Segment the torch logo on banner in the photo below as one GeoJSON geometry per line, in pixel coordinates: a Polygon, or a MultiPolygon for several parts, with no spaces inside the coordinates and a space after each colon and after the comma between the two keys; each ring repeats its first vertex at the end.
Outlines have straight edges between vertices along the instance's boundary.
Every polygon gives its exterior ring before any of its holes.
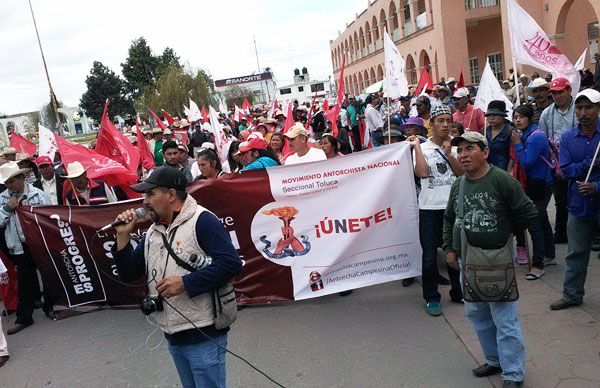
{"type": "Polygon", "coordinates": [[[263,251],[270,259],[282,259],[289,256],[290,257],[301,256],[306,254],[310,251],[311,247],[308,236],[300,235],[301,241],[294,235],[294,230],[291,224],[291,222],[299,212],[296,208],[289,206],[263,211],[263,214],[277,216],[283,223],[283,227],[281,228],[282,236],[277,243],[276,249],[273,251],[268,250],[272,245],[271,241],[267,240],[266,235],[261,236],[260,241],[265,245],[263,251]]]}
{"type": "Polygon", "coordinates": [[[309,278],[309,282],[312,293],[320,290],[324,288],[323,282],[321,278],[321,274],[317,271],[314,271],[310,273],[309,278]]]}

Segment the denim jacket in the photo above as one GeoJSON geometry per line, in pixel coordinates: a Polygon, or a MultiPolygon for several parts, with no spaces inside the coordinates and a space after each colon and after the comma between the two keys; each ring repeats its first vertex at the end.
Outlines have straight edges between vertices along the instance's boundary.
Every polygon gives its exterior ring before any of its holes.
{"type": "MultiPolygon", "coordinates": [[[[26,240],[16,211],[10,208],[7,204],[11,196],[8,189],[0,194],[0,228],[4,228],[5,239],[10,255],[18,255],[24,253],[23,244],[26,240]]],[[[29,183],[25,183],[22,205],[51,205],[50,199],[46,194],[29,183]]]]}

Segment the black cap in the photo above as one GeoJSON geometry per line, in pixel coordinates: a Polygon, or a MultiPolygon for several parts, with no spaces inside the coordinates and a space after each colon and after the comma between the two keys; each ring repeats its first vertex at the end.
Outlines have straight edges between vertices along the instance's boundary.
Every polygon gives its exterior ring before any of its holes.
{"type": "Polygon", "coordinates": [[[162,166],[155,169],[147,179],[143,182],[129,186],[131,189],[137,192],[143,193],[157,187],[161,187],[170,189],[174,189],[178,191],[185,191],[188,182],[184,174],[178,168],[167,166],[162,166]]]}

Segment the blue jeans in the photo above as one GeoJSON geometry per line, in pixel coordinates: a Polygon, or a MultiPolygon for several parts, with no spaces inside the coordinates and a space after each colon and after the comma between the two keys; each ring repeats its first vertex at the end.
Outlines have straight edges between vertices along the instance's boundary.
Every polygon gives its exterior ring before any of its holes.
{"type": "MultiPolygon", "coordinates": [[[[434,301],[440,301],[441,296],[438,290],[438,278],[437,249],[442,245],[443,225],[443,218],[445,210],[419,210],[419,237],[422,248],[422,283],[423,297],[427,302],[434,301]]],[[[448,273],[453,293],[457,295],[462,295],[460,283],[460,273],[455,269],[447,265],[448,273]]]]}
{"type": "Polygon", "coordinates": [[[592,242],[598,223],[596,220],[586,220],[580,219],[569,213],[567,224],[568,252],[565,261],[565,271],[563,283],[563,294],[562,299],[567,302],[573,304],[582,304],[584,293],[584,286],[587,274],[587,268],[589,261],[592,242]]]}
{"type": "Polygon", "coordinates": [[[226,369],[225,348],[227,345],[227,333],[218,337],[212,339],[222,347],[220,347],[209,340],[200,343],[185,345],[169,345],[169,351],[173,357],[183,388],[198,387],[217,388],[226,387],[226,369]]]}
{"type": "Polygon", "coordinates": [[[518,315],[517,302],[465,302],[466,315],[478,337],[485,359],[488,364],[502,367],[502,380],[523,381],[524,377],[525,350],[518,315]]]}
{"type": "Polygon", "coordinates": [[[370,133],[370,137],[372,144],[374,148],[377,147],[382,146],[383,144],[378,142],[377,139],[383,136],[383,130],[375,130],[370,133]]]}

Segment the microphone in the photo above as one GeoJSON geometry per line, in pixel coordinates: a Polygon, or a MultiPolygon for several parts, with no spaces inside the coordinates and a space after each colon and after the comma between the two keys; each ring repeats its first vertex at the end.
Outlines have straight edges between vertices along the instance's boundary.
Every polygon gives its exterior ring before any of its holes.
{"type": "MultiPolygon", "coordinates": [[[[117,220],[99,229],[99,231],[105,231],[120,225],[124,224],[126,222],[119,220],[117,220]]],[[[146,209],[144,208],[137,208],[136,210],[135,208],[135,213],[138,219],[142,219],[142,218],[146,217],[147,213],[146,209]]]]}

